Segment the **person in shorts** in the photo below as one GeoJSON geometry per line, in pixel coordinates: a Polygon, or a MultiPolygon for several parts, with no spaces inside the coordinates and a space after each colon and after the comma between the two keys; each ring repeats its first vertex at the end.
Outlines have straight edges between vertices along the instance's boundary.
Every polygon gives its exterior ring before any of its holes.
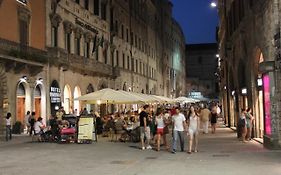
{"type": "Polygon", "coordinates": [[[142,112],[141,112],[139,117],[140,123],[140,134],[141,144],[141,148],[143,151],[146,147],[146,149],[151,149],[153,148],[149,145],[150,141],[150,129],[148,123],[148,119],[149,105],[147,105],[143,106],[143,108],[142,112]],[[144,138],[146,138],[146,145],[145,147],[144,138]]]}
{"type": "Polygon", "coordinates": [[[156,116],[155,121],[156,126],[157,124],[157,146],[156,151],[160,151],[160,148],[161,138],[164,134],[164,126],[165,128],[164,116],[163,111],[160,107],[159,109],[158,107],[156,116]]]}

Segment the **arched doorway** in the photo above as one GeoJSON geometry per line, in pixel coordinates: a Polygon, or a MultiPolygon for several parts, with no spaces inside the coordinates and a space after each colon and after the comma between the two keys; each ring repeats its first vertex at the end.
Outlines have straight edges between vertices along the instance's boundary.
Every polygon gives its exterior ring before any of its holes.
{"type": "MultiPolygon", "coordinates": [[[[74,105],[73,110],[74,108],[74,113],[76,113],[76,115],[79,115],[81,110],[81,105],[79,100],[74,100],[74,105]]],[[[79,87],[77,85],[74,89],[74,99],[80,97],[81,95],[81,91],[79,87]]]]}
{"type": "Polygon", "coordinates": [[[41,117],[41,90],[39,86],[37,85],[34,90],[34,100],[35,114],[36,120],[40,115],[41,117]]]}
{"type": "MultiPolygon", "coordinates": [[[[94,88],[92,84],[89,84],[87,88],[86,93],[87,94],[94,92],[94,88]]],[[[86,104],[86,108],[89,113],[90,111],[95,109],[95,106],[90,104],[86,104]]]]}
{"type": "Polygon", "coordinates": [[[16,118],[16,121],[20,121],[23,125],[24,123],[24,119],[26,107],[25,108],[26,104],[26,89],[24,85],[24,83],[20,82],[18,85],[16,93],[17,97],[16,118]]]}
{"type": "Polygon", "coordinates": [[[72,97],[71,93],[71,89],[69,85],[65,85],[64,90],[64,101],[63,106],[66,114],[72,113],[71,108],[71,101],[72,97]]]}
{"type": "Polygon", "coordinates": [[[37,119],[39,116],[43,118],[43,122],[46,123],[47,121],[47,106],[46,91],[45,87],[43,83],[43,80],[38,80],[37,79],[36,84],[34,91],[34,103],[35,115],[37,119]]]}

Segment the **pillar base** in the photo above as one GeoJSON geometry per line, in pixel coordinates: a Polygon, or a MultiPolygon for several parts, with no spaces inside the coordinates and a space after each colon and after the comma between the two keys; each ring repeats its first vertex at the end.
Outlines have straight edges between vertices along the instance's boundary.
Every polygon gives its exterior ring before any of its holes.
{"type": "Polygon", "coordinates": [[[265,135],[263,136],[264,142],[264,147],[268,149],[275,150],[281,150],[281,146],[279,142],[279,139],[273,138],[269,136],[265,135]]]}

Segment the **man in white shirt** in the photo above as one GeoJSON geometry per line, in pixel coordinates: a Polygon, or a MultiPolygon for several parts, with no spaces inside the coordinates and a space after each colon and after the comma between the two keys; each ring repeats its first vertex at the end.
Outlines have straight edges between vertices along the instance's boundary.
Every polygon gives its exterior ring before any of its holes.
{"type": "Polygon", "coordinates": [[[39,141],[42,141],[42,137],[44,137],[44,131],[43,130],[45,129],[45,125],[43,124],[42,119],[40,116],[36,122],[35,121],[34,127],[35,135],[36,135],[40,136],[38,137],[39,141]]]}
{"type": "Polygon", "coordinates": [[[177,145],[177,141],[179,137],[181,149],[182,153],[184,150],[184,131],[186,131],[186,121],[185,117],[180,111],[179,107],[176,107],[176,113],[172,116],[173,130],[173,142],[172,153],[176,153],[177,145]]]}

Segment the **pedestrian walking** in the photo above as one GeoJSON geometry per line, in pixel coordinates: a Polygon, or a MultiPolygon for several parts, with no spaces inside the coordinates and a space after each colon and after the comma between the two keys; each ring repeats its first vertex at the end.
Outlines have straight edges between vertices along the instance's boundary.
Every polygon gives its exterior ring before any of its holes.
{"type": "Polygon", "coordinates": [[[152,149],[152,147],[150,145],[150,130],[148,116],[149,109],[149,105],[147,105],[143,106],[143,108],[142,112],[141,112],[139,117],[140,121],[140,132],[141,146],[142,150],[147,149],[152,149]],[[144,138],[146,138],[146,143],[145,145],[144,138]]]}
{"type": "Polygon", "coordinates": [[[200,120],[193,106],[191,106],[189,111],[188,118],[188,122],[187,120],[188,126],[189,143],[189,146],[188,153],[191,154],[192,148],[194,143],[194,152],[198,152],[198,138],[199,132],[200,120]]]}
{"type": "Polygon", "coordinates": [[[27,114],[25,116],[25,125],[26,133],[28,134],[30,131],[30,125],[29,120],[31,116],[30,113],[30,111],[27,111],[27,114]]]}
{"type": "Polygon", "coordinates": [[[211,120],[212,134],[215,134],[216,130],[217,119],[218,117],[217,110],[217,106],[214,106],[211,111],[211,120]]]}
{"type": "Polygon", "coordinates": [[[35,112],[32,112],[32,113],[28,121],[29,121],[30,127],[30,131],[29,135],[32,136],[30,135],[34,134],[34,130],[35,118],[35,112]]]}
{"type": "Polygon", "coordinates": [[[159,108],[158,107],[157,112],[155,120],[155,124],[157,127],[157,132],[156,130],[157,136],[157,146],[156,150],[159,151],[160,151],[161,138],[164,134],[164,129],[165,125],[164,118],[163,109],[159,108]]]}
{"type": "Polygon", "coordinates": [[[6,141],[8,141],[12,139],[12,135],[11,120],[11,114],[9,111],[6,116],[6,141]]]}
{"type": "Polygon", "coordinates": [[[167,110],[166,109],[164,116],[164,121],[165,125],[163,131],[163,142],[166,148],[166,150],[169,150],[169,146],[167,140],[167,136],[169,133],[169,127],[171,124],[172,123],[171,118],[170,112],[167,110]]]}
{"type": "Polygon", "coordinates": [[[208,130],[209,122],[211,116],[211,112],[210,111],[206,106],[207,105],[204,105],[202,110],[200,112],[200,117],[202,125],[203,133],[204,134],[208,134],[208,130]]]}
{"type": "Polygon", "coordinates": [[[175,109],[175,113],[172,117],[173,135],[173,144],[172,153],[176,153],[177,147],[177,142],[179,138],[181,150],[183,153],[184,149],[184,131],[186,131],[186,121],[185,117],[180,111],[179,107],[176,107],[175,109]]]}

